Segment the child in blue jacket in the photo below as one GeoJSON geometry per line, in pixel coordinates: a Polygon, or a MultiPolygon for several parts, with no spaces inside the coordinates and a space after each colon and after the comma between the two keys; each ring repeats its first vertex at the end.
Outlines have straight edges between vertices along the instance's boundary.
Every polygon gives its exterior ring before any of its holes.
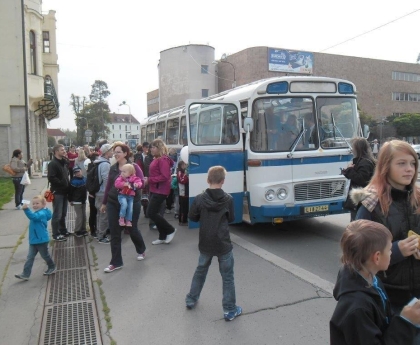
{"type": "Polygon", "coordinates": [[[34,260],[38,252],[45,261],[49,268],[44,273],[44,275],[50,275],[56,272],[56,266],[51,257],[48,250],[49,239],[49,235],[47,227],[48,222],[52,217],[52,213],[46,206],[46,199],[40,195],[34,197],[32,200],[32,207],[34,211],[31,211],[25,203],[22,207],[26,216],[30,219],[29,230],[29,252],[24,267],[23,273],[14,275],[17,278],[27,281],[30,277],[34,260]]]}

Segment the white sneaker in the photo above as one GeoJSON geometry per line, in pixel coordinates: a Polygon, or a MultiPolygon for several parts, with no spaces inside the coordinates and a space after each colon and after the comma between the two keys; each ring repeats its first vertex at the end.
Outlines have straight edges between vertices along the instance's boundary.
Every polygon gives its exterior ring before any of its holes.
{"type": "Polygon", "coordinates": [[[160,240],[159,239],[152,241],[153,246],[154,245],[157,245],[165,243],[165,240],[160,240]]]}
{"type": "Polygon", "coordinates": [[[174,231],[174,232],[168,235],[167,236],[165,241],[164,242],[165,244],[169,244],[172,241],[177,230],[176,228],[174,231]]]}
{"type": "Polygon", "coordinates": [[[138,254],[137,259],[139,261],[146,259],[145,258],[145,253],[141,253],[143,254],[138,254]]]}

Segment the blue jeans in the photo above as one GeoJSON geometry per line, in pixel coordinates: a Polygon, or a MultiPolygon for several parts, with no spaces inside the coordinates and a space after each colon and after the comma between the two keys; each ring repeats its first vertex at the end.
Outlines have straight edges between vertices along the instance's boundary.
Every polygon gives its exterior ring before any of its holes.
{"type": "MultiPolygon", "coordinates": [[[[112,257],[109,265],[122,266],[123,264],[121,249],[121,228],[118,221],[119,212],[120,204],[111,202],[108,201],[107,205],[108,221],[110,231],[111,239],[111,251],[112,257]]],[[[140,232],[138,228],[138,222],[141,208],[140,201],[135,201],[133,204],[133,216],[132,227],[125,228],[129,231],[130,237],[133,243],[138,254],[142,254],[145,252],[146,248],[144,241],[140,232]]]]}
{"type": "MultiPolygon", "coordinates": [[[[234,269],[233,271],[234,263],[233,252],[231,251],[223,255],[218,256],[219,268],[223,283],[223,296],[222,303],[224,312],[231,312],[236,310],[236,299],[234,279],[234,269]]],[[[202,253],[200,253],[198,265],[193,277],[190,290],[186,297],[186,304],[195,304],[198,300],[205,282],[208,271],[213,257],[202,253]]]]}
{"type": "Polygon", "coordinates": [[[25,277],[30,277],[34,261],[35,258],[38,252],[39,252],[41,256],[45,261],[48,266],[49,270],[51,268],[55,268],[55,265],[49,253],[48,248],[48,242],[44,243],[31,245],[29,245],[29,252],[24,266],[23,275],[25,277]]]}
{"type": "Polygon", "coordinates": [[[133,215],[133,204],[134,196],[128,195],[118,194],[118,200],[121,206],[119,214],[120,218],[125,218],[125,220],[127,220],[132,221],[133,215]]]}
{"type": "Polygon", "coordinates": [[[53,236],[55,237],[59,235],[65,235],[67,232],[66,224],[65,223],[68,205],[67,195],[54,194],[54,199],[52,203],[53,205],[53,211],[51,223],[53,236]]]}
{"type": "Polygon", "coordinates": [[[20,183],[22,179],[22,177],[13,177],[13,182],[15,190],[15,203],[16,207],[17,207],[22,204],[23,194],[25,189],[25,185],[23,185],[20,183]]]}

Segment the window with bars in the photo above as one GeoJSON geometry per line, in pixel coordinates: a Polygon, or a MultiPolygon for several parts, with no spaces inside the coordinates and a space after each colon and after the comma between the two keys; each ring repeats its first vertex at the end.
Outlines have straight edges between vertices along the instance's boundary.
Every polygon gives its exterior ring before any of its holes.
{"type": "Polygon", "coordinates": [[[37,73],[36,62],[36,37],[34,31],[31,30],[29,33],[30,39],[30,72],[31,74],[35,74],[37,73]]]}

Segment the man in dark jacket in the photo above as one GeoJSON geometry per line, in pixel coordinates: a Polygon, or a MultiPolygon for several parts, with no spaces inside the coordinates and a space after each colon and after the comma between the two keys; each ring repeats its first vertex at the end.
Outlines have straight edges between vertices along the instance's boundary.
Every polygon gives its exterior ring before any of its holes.
{"type": "Polygon", "coordinates": [[[54,194],[53,207],[53,212],[51,224],[52,225],[53,239],[56,241],[63,241],[67,240],[66,238],[69,234],[67,230],[65,221],[67,212],[68,202],[69,180],[69,174],[65,149],[63,145],[56,145],[53,149],[54,156],[52,160],[48,165],[48,180],[51,186],[51,190],[54,194]]]}
{"type": "Polygon", "coordinates": [[[234,220],[234,205],[232,196],[224,192],[221,188],[225,180],[226,170],[221,166],[214,166],[209,169],[207,181],[210,187],[207,190],[195,198],[188,215],[191,220],[195,222],[200,221],[199,242],[199,252],[200,250],[199,262],[192,281],[190,291],[186,297],[186,307],[191,310],[195,305],[199,298],[206,279],[207,273],[213,257],[217,255],[219,263],[219,270],[221,274],[223,282],[223,299],[222,301],[225,321],[231,321],[242,313],[242,308],[236,305],[236,300],[233,270],[234,262],[228,224],[234,220]]]}

